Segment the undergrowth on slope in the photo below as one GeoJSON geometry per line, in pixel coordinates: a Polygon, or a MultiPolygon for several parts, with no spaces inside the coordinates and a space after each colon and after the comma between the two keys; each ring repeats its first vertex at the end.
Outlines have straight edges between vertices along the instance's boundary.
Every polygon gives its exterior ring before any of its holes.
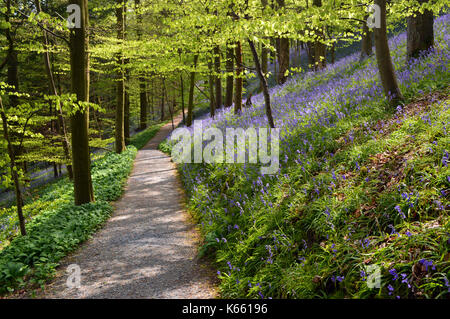
{"type": "MultiPolygon", "coordinates": [[[[273,112],[277,127],[281,128],[280,155],[280,172],[275,175],[262,175],[257,164],[185,164],[178,166],[189,197],[188,206],[201,227],[205,242],[199,253],[216,256],[222,297],[234,298],[448,298],[450,294],[450,231],[449,214],[450,174],[448,166],[449,139],[448,135],[449,111],[449,15],[436,20],[436,47],[407,64],[405,58],[406,34],[401,34],[390,40],[395,67],[406,104],[393,109],[388,108],[379,83],[375,57],[360,63],[358,53],[345,58],[319,73],[311,73],[291,80],[281,87],[272,88],[273,112]],[[366,266],[376,266],[380,273],[380,286],[374,288],[366,283],[372,279],[366,266]]],[[[244,110],[239,117],[233,115],[232,109],[221,110],[215,119],[205,118],[202,127],[215,127],[224,130],[228,127],[267,127],[262,96],[254,97],[255,105],[244,110]]],[[[170,153],[171,143],[167,142],[160,147],[170,153]]]]}

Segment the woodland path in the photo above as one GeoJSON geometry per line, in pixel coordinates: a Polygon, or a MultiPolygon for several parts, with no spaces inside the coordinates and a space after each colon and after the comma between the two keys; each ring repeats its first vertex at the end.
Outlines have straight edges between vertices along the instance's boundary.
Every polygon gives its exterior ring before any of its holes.
{"type": "MultiPolygon", "coordinates": [[[[214,298],[216,294],[214,287],[214,277],[211,268],[197,259],[198,235],[183,206],[184,196],[175,166],[167,155],[157,150],[159,143],[165,139],[172,129],[172,124],[168,123],[157,134],[137,155],[132,173],[129,178],[125,191],[121,199],[114,204],[115,211],[104,227],[74,253],[63,261],[56,278],[38,298],[173,298],[214,298]],[[66,269],[69,264],[78,264],[81,269],[81,287],[69,289],[66,284],[68,276],[66,269]]],[[[174,120],[176,125],[181,121],[182,117],[178,116],[174,120]]]]}

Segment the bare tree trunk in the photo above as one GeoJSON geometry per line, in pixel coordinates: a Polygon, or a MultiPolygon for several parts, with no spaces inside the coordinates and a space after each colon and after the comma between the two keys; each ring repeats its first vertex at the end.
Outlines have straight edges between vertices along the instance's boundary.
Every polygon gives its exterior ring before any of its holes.
{"type": "MultiPolygon", "coordinates": [[[[420,52],[424,51],[434,46],[434,31],[433,27],[434,21],[433,14],[430,10],[425,10],[422,14],[419,12],[415,12],[415,16],[411,16],[407,18],[407,55],[408,61],[419,56],[420,52]]],[[[419,4],[427,3],[430,0],[419,0],[419,4]]]]}
{"type": "Polygon", "coordinates": [[[22,208],[23,204],[22,194],[21,194],[19,178],[17,172],[17,166],[16,168],[14,149],[9,137],[8,124],[7,119],[1,97],[0,95],[0,113],[3,124],[3,131],[4,137],[7,143],[8,154],[10,158],[10,165],[11,175],[14,182],[16,199],[17,210],[20,228],[21,234],[22,236],[26,236],[25,221],[22,208]]]}
{"type": "MultiPolygon", "coordinates": [[[[267,76],[268,70],[269,51],[267,47],[263,44],[262,43],[261,54],[261,70],[265,78],[267,76]]],[[[265,9],[268,3],[268,0],[261,0],[264,9],[265,9]]],[[[264,91],[263,83],[260,80],[260,87],[261,91],[264,91]]]]}
{"type": "MultiPolygon", "coordinates": [[[[364,60],[373,55],[372,47],[373,47],[372,39],[373,33],[369,28],[367,24],[368,23],[363,22],[362,38],[361,43],[361,56],[360,60],[364,60]]],[[[368,16],[366,16],[364,20],[367,20],[368,16]]]]}
{"type": "MultiPolygon", "coordinates": [[[[316,36],[317,34],[319,40],[315,42],[314,47],[315,71],[320,70],[325,69],[326,65],[326,45],[321,42],[325,37],[324,32],[323,30],[316,30],[316,36]]],[[[313,6],[321,7],[322,5],[322,0],[313,0],[313,6]]]]}
{"type": "MultiPolygon", "coordinates": [[[[16,50],[13,36],[11,32],[11,27],[12,29],[10,18],[12,14],[11,5],[11,0],[6,0],[6,7],[5,22],[10,24],[10,27],[6,28],[5,31],[6,38],[8,42],[7,65],[8,66],[7,73],[7,84],[15,88],[13,89],[7,89],[7,91],[18,92],[19,90],[18,65],[18,54],[16,50]]],[[[8,96],[9,100],[9,104],[11,107],[15,107],[19,104],[19,100],[18,96],[12,94],[8,96]]]]}
{"type": "MultiPolygon", "coordinates": [[[[267,76],[268,70],[268,59],[269,51],[265,45],[263,43],[261,51],[261,70],[265,78],[267,76]]],[[[262,81],[260,84],[261,91],[263,91],[264,90],[262,81]]]]}
{"type": "MultiPolygon", "coordinates": [[[[74,196],[76,205],[80,205],[94,201],[94,196],[91,177],[88,126],[88,109],[76,111],[71,117],[72,137],[72,154],[74,181],[74,196]]],[[[89,20],[87,6],[88,0],[71,0],[70,3],[79,5],[81,9],[81,28],[75,28],[71,30],[70,37],[71,66],[72,82],[72,91],[77,97],[79,102],[89,102],[89,61],[88,54],[89,38],[87,34],[89,20]]]]}
{"type": "MultiPolygon", "coordinates": [[[[144,72],[142,72],[139,77],[140,95],[140,123],[139,127],[141,131],[147,128],[147,116],[148,118],[147,111],[148,107],[147,98],[147,93],[146,82],[144,72]]],[[[135,0],[135,7],[137,11],[137,20],[138,24],[137,29],[137,37],[138,41],[142,41],[142,26],[143,22],[142,13],[138,11],[141,9],[141,0],[135,0]]]]}
{"type": "Polygon", "coordinates": [[[241,112],[242,108],[242,102],[243,80],[243,62],[242,49],[241,42],[236,42],[235,54],[236,62],[236,67],[235,90],[235,96],[234,100],[235,108],[235,114],[239,114],[241,112]]]}
{"type": "MultiPolygon", "coordinates": [[[[119,66],[118,76],[117,83],[117,98],[115,132],[115,152],[119,154],[126,150],[125,141],[125,98],[124,75],[124,61],[122,47],[117,57],[117,62],[119,66]]],[[[116,0],[118,7],[116,8],[117,28],[117,38],[122,41],[124,41],[124,23],[125,5],[124,0],[116,0]]]]}
{"type": "MultiPolygon", "coordinates": [[[[195,82],[195,70],[191,72],[190,77],[189,99],[188,104],[188,110],[187,121],[186,125],[189,127],[192,125],[193,119],[194,96],[195,82]]],[[[195,69],[196,68],[198,59],[198,54],[194,54],[194,61],[193,65],[195,69]]]]}
{"type": "MultiPolygon", "coordinates": [[[[279,84],[284,84],[288,78],[286,73],[289,69],[290,63],[290,38],[282,37],[277,40],[278,44],[277,48],[279,64],[279,70],[277,80],[279,84]]],[[[281,9],[285,7],[285,0],[277,0],[278,8],[281,9]]]]}
{"type": "Polygon", "coordinates": [[[215,79],[215,95],[216,109],[217,109],[221,108],[223,104],[222,95],[222,89],[221,70],[221,54],[219,46],[214,47],[214,56],[215,74],[216,72],[215,79]]]}
{"type": "Polygon", "coordinates": [[[269,90],[266,77],[264,75],[260,64],[258,55],[255,47],[253,42],[250,40],[248,40],[252,53],[257,71],[257,73],[259,77],[263,87],[263,93],[265,101],[266,117],[267,115],[268,122],[271,128],[275,128],[274,122],[272,114],[270,97],[269,90]]]}
{"type": "Polygon", "coordinates": [[[185,108],[184,91],[184,82],[183,77],[181,72],[180,75],[180,83],[181,103],[183,119],[183,123],[186,123],[185,108]]]}
{"type": "Polygon", "coordinates": [[[214,93],[214,89],[215,77],[213,74],[213,67],[212,58],[210,58],[208,62],[209,76],[208,85],[209,83],[209,90],[210,110],[210,115],[213,119],[215,115],[216,103],[214,93]]]}
{"type": "MultiPolygon", "coordinates": [[[[174,108],[171,107],[171,102],[169,98],[169,94],[167,92],[165,79],[163,76],[163,83],[165,95],[167,102],[170,115],[171,119],[172,129],[173,131],[175,129],[174,125],[173,112],[174,108]]],[[[175,98],[173,101],[175,108],[175,98]]]]}
{"type": "Polygon", "coordinates": [[[375,39],[375,43],[377,62],[379,70],[381,82],[384,90],[385,95],[389,100],[391,105],[395,107],[403,101],[403,97],[398,86],[397,80],[389,49],[386,27],[386,0],[375,0],[375,4],[379,5],[381,12],[381,28],[374,28],[375,39]]]}
{"type": "Polygon", "coordinates": [[[226,54],[226,69],[227,73],[226,84],[225,107],[229,107],[233,104],[233,100],[234,78],[233,74],[234,70],[234,59],[233,48],[231,48],[227,47],[226,54]]]}
{"type": "Polygon", "coordinates": [[[162,91],[161,104],[160,121],[163,122],[165,117],[165,93],[166,95],[165,91],[166,89],[164,84],[164,80],[163,79],[162,91]]]}

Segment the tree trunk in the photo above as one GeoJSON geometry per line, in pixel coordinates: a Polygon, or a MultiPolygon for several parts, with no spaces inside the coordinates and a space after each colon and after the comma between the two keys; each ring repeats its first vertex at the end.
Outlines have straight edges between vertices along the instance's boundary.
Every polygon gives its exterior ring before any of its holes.
{"type": "Polygon", "coordinates": [[[208,62],[209,76],[208,85],[209,83],[209,90],[210,110],[210,115],[213,119],[215,115],[216,103],[214,93],[214,89],[215,77],[213,74],[213,67],[212,58],[210,58],[208,62]]]}
{"type": "Polygon", "coordinates": [[[227,47],[226,54],[226,70],[227,74],[226,83],[225,107],[229,107],[233,104],[233,100],[234,78],[233,74],[234,70],[234,67],[233,48],[231,48],[227,47]]]}
{"type": "Polygon", "coordinates": [[[242,49],[241,42],[236,42],[235,54],[236,62],[236,68],[235,91],[235,95],[234,99],[235,109],[235,114],[239,114],[241,112],[242,108],[242,102],[243,80],[243,62],[242,49]]]}
{"type": "MultiPolygon", "coordinates": [[[[316,32],[316,36],[317,34],[319,40],[315,42],[314,47],[314,61],[315,65],[314,69],[317,70],[315,71],[324,69],[326,66],[326,45],[321,42],[325,37],[324,35],[324,31],[322,30],[317,29],[316,32]]],[[[322,5],[322,0],[313,0],[313,6],[321,7],[322,5]]]]}
{"type": "Polygon", "coordinates": [[[160,121],[163,122],[165,117],[165,85],[162,85],[162,91],[161,104],[160,121]]]}
{"type": "MultiPolygon", "coordinates": [[[[434,31],[433,26],[434,20],[432,12],[426,9],[422,15],[420,12],[415,12],[415,17],[411,16],[407,18],[407,55],[408,61],[419,56],[421,52],[426,50],[434,46],[434,31]]],[[[430,1],[429,0],[418,0],[421,5],[430,1]]]]}
{"type": "MultiPolygon", "coordinates": [[[[265,78],[267,76],[268,70],[268,63],[269,51],[265,45],[263,43],[261,51],[261,70],[265,78]]],[[[261,91],[265,90],[264,89],[263,84],[261,81],[260,86],[261,91]]]]}
{"type": "Polygon", "coordinates": [[[215,95],[216,109],[217,109],[221,108],[223,104],[222,95],[222,89],[221,70],[221,58],[220,54],[221,54],[219,46],[216,46],[214,50],[214,56],[215,74],[216,72],[215,79],[215,95]]]}
{"type": "MultiPolygon", "coordinates": [[[[286,73],[289,69],[290,63],[290,39],[284,37],[278,39],[278,46],[277,48],[279,64],[279,70],[277,80],[279,84],[284,84],[288,78],[286,73]]],[[[278,6],[280,9],[285,7],[285,0],[277,0],[278,6]]]]}
{"type": "MultiPolygon", "coordinates": [[[[129,87],[128,87],[130,80],[130,72],[128,66],[129,62],[128,58],[124,60],[124,66],[125,70],[124,71],[125,75],[124,84],[125,95],[124,108],[124,131],[125,145],[129,145],[130,139],[130,104],[129,87]]],[[[124,32],[123,39],[126,40],[127,20],[127,1],[125,0],[123,3],[123,22],[124,32]]]]}
{"type": "Polygon", "coordinates": [[[185,108],[184,91],[184,83],[182,74],[180,71],[180,81],[181,105],[182,109],[183,123],[186,123],[185,108]]]}
{"type": "Polygon", "coordinates": [[[379,6],[381,10],[381,28],[374,28],[375,39],[375,43],[377,62],[379,70],[381,82],[384,90],[385,95],[389,100],[391,105],[395,107],[402,102],[403,98],[398,85],[393,64],[391,58],[388,42],[386,27],[386,0],[375,0],[375,4],[379,6]]]}
{"type": "MultiPolygon", "coordinates": [[[[195,82],[195,70],[190,73],[190,86],[189,91],[188,110],[187,121],[186,125],[189,127],[192,125],[193,119],[194,96],[195,82]]],[[[194,56],[194,61],[193,65],[195,69],[196,68],[198,59],[198,55],[196,53],[194,56]]]]}
{"type": "MultiPolygon", "coordinates": [[[[372,49],[373,45],[372,40],[373,33],[369,28],[366,22],[363,22],[362,38],[361,43],[361,56],[360,60],[364,60],[371,56],[373,53],[372,49]]],[[[366,21],[368,19],[367,15],[364,20],[366,21]]]]}
{"type": "Polygon", "coordinates": [[[290,47],[289,38],[280,38],[279,41],[279,50],[278,55],[279,63],[278,80],[278,84],[284,84],[288,78],[287,73],[290,63],[289,49],[290,47]]]}
{"type": "Polygon", "coordinates": [[[124,132],[125,144],[129,146],[130,138],[130,98],[128,85],[125,85],[125,93],[124,112],[124,132]]]}
{"type": "MultiPolygon", "coordinates": [[[[117,57],[117,61],[119,68],[117,82],[117,99],[115,127],[115,152],[119,154],[126,150],[125,141],[125,130],[124,126],[125,122],[125,98],[124,75],[124,61],[122,49],[124,47],[120,43],[121,47],[120,52],[117,57]]],[[[116,9],[117,27],[117,38],[122,41],[124,41],[124,23],[125,5],[124,0],[116,0],[118,5],[116,9]]]]}
{"type": "MultiPolygon", "coordinates": [[[[18,92],[19,90],[18,65],[18,54],[16,50],[14,40],[11,31],[12,26],[10,20],[12,14],[11,9],[11,0],[6,0],[6,10],[5,19],[6,23],[10,23],[10,27],[5,29],[5,33],[8,43],[7,66],[8,64],[7,75],[7,81],[8,85],[13,86],[15,89],[7,89],[7,91],[18,92]]],[[[18,106],[19,102],[18,96],[12,94],[8,96],[9,100],[9,105],[14,108],[18,106]]]]}
{"type": "Polygon", "coordinates": [[[263,74],[258,55],[255,47],[254,44],[251,40],[248,40],[255,64],[257,72],[263,87],[263,93],[265,101],[266,117],[267,115],[268,122],[271,128],[275,128],[274,122],[272,114],[270,97],[269,90],[266,77],[263,74]]]}
{"type": "MultiPolygon", "coordinates": [[[[264,76],[267,80],[268,67],[269,55],[269,51],[267,47],[263,44],[262,43],[261,54],[261,70],[264,76]]],[[[266,8],[268,4],[268,0],[261,0],[263,8],[264,9],[266,8]]],[[[261,91],[264,91],[263,83],[260,80],[260,87],[261,91]]]]}
{"type": "MultiPolygon", "coordinates": [[[[141,131],[147,128],[147,116],[148,118],[147,111],[148,107],[147,96],[147,92],[145,75],[142,71],[139,77],[140,97],[140,123],[139,127],[141,131]]],[[[141,0],[135,0],[135,7],[137,11],[137,20],[138,24],[137,29],[137,37],[138,41],[142,41],[142,26],[143,22],[142,13],[138,11],[141,9],[141,0]]]]}
{"type": "MultiPolygon", "coordinates": [[[[74,196],[76,205],[80,205],[94,201],[94,195],[92,185],[90,166],[90,157],[88,127],[88,109],[77,110],[71,117],[72,137],[72,157],[74,180],[74,196]]],[[[87,6],[87,0],[71,0],[70,3],[79,5],[81,9],[81,28],[75,28],[71,30],[70,37],[70,44],[72,91],[77,96],[77,100],[81,102],[89,102],[89,67],[88,50],[89,40],[87,33],[89,22],[87,6]]]]}
{"type": "Polygon", "coordinates": [[[19,178],[17,173],[17,169],[15,161],[15,156],[13,146],[9,138],[9,135],[7,119],[1,97],[0,95],[0,113],[3,124],[3,131],[4,137],[7,143],[8,154],[10,158],[10,164],[11,176],[14,182],[16,199],[17,210],[19,222],[20,229],[22,236],[26,236],[25,221],[22,209],[23,203],[22,194],[21,194],[19,178]]]}

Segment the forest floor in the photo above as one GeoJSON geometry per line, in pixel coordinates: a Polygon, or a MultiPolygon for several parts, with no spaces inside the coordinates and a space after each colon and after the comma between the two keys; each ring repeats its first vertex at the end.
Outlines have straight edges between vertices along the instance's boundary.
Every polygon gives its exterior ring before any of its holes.
{"type": "MultiPolygon", "coordinates": [[[[63,260],[55,280],[34,296],[38,298],[197,298],[214,298],[216,295],[213,271],[206,261],[197,259],[199,236],[194,225],[184,207],[184,195],[175,165],[168,156],[157,150],[159,144],[171,132],[172,124],[168,123],[157,134],[137,155],[132,173],[128,181],[124,194],[121,199],[114,204],[115,211],[104,227],[74,253],[63,260]],[[66,283],[70,274],[65,271],[70,264],[77,264],[81,270],[81,287],[69,289],[66,283]]],[[[182,118],[179,116],[173,120],[177,126],[182,118]]]]}

